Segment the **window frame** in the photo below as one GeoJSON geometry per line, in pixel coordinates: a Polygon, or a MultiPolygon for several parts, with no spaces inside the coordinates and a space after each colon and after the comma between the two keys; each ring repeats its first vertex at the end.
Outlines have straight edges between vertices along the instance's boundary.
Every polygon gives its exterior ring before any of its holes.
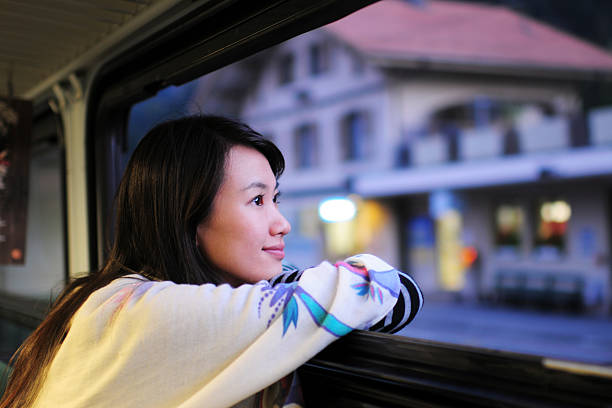
{"type": "Polygon", "coordinates": [[[364,109],[354,109],[345,113],[340,120],[340,137],[342,146],[342,161],[349,163],[363,162],[371,158],[374,154],[373,150],[374,146],[373,123],[372,113],[368,110],[364,109]],[[364,154],[354,154],[362,150],[364,154]]]}
{"type": "MultiPolygon", "coordinates": [[[[568,245],[569,235],[567,230],[563,233],[561,245],[549,244],[543,242],[539,236],[539,230],[542,220],[541,212],[543,204],[551,204],[558,201],[564,201],[571,209],[572,205],[567,198],[562,195],[556,194],[552,195],[548,194],[544,194],[534,201],[532,207],[533,211],[530,215],[532,219],[531,224],[532,248],[532,252],[538,252],[547,247],[554,247],[556,251],[555,257],[558,259],[565,259],[568,255],[568,245]]],[[[566,224],[565,229],[571,229],[571,217],[564,223],[566,224]]]]}
{"type": "Polygon", "coordinates": [[[330,61],[329,48],[325,42],[312,42],[308,47],[308,71],[310,77],[319,77],[326,73],[330,68],[330,61]]]}
{"type": "MultiPolygon", "coordinates": [[[[128,113],[131,105],[147,98],[169,85],[179,85],[295,36],[333,21],[374,2],[370,0],[343,1],[337,0],[295,0],[264,2],[251,2],[244,0],[201,1],[180,2],[172,17],[153,24],[150,33],[127,50],[103,65],[94,75],[88,99],[86,153],[90,232],[90,270],[96,270],[104,259],[107,243],[112,239],[112,195],[118,183],[122,151],[125,142],[128,113]]],[[[329,401],[370,403],[374,406],[398,406],[443,407],[467,402],[475,406],[535,406],[533,401],[565,404],[577,402],[574,406],[597,406],[609,396],[612,374],[599,375],[596,369],[582,367],[582,374],[548,368],[544,358],[470,348],[454,345],[358,331],[333,344],[300,368],[307,400],[315,401],[324,396],[329,407],[329,401]],[[322,386],[329,394],[319,392],[322,386]]]]}
{"type": "Polygon", "coordinates": [[[86,164],[88,200],[92,209],[89,213],[90,236],[89,240],[90,270],[99,269],[113,237],[113,195],[119,182],[122,151],[126,144],[127,119],[131,105],[153,96],[160,90],[171,85],[177,86],[293,37],[341,18],[376,1],[374,0],[356,0],[348,3],[337,0],[278,0],[266,2],[251,2],[244,0],[198,0],[181,2],[171,12],[150,24],[153,28],[123,52],[105,63],[95,73],[87,100],[86,137],[86,164]]]}
{"type": "Polygon", "coordinates": [[[294,129],[293,140],[296,168],[297,171],[306,171],[316,169],[320,164],[320,154],[318,128],[317,124],[314,122],[306,122],[299,125],[294,129]],[[307,155],[303,150],[308,150],[307,155]],[[308,149],[302,149],[307,145],[308,149]],[[306,160],[302,160],[307,157],[309,158],[306,160]]]}
{"type": "Polygon", "coordinates": [[[278,86],[283,87],[295,82],[295,60],[296,58],[294,54],[290,52],[282,55],[280,58],[278,66],[278,86]]]}
{"type": "Polygon", "coordinates": [[[493,231],[492,232],[493,240],[492,245],[498,252],[502,247],[509,246],[514,246],[517,257],[523,256],[523,249],[526,243],[530,241],[530,237],[526,235],[526,228],[525,224],[529,215],[524,205],[519,200],[511,198],[505,199],[499,199],[493,201],[492,206],[492,212],[491,214],[493,231]],[[512,207],[519,210],[522,218],[518,233],[518,242],[514,245],[501,245],[498,241],[498,213],[501,207],[512,207]]]}

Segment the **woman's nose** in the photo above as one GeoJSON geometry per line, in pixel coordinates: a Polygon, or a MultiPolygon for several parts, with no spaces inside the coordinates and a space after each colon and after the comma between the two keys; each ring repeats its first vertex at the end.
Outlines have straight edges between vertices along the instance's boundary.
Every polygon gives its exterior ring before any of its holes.
{"type": "Polygon", "coordinates": [[[277,208],[274,208],[274,218],[270,226],[271,235],[287,235],[291,230],[291,225],[288,221],[277,208]]]}

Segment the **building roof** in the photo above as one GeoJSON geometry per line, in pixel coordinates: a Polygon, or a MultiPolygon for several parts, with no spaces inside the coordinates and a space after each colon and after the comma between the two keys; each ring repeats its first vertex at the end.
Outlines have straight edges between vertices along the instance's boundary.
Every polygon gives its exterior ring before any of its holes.
{"type": "Polygon", "coordinates": [[[384,0],[356,12],[324,28],[365,55],[388,63],[401,62],[457,64],[472,66],[477,65],[579,71],[597,71],[612,72],[612,54],[587,42],[501,6],[480,5],[460,2],[425,0],[421,6],[398,0],[384,0]]]}

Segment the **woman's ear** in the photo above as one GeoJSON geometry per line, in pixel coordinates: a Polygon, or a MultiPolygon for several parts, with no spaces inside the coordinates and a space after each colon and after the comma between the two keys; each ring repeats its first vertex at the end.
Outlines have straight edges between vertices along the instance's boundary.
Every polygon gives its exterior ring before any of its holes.
{"type": "Polygon", "coordinates": [[[200,223],[196,228],[195,241],[196,247],[200,248],[201,247],[201,243],[200,234],[203,227],[204,229],[203,223],[200,223]]]}

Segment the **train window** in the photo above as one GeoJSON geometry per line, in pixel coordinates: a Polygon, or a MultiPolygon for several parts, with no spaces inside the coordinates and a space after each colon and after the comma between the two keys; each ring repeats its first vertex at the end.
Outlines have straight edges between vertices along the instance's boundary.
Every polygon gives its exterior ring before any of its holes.
{"type": "MultiPolygon", "coordinates": [[[[303,371],[306,376],[318,373],[320,386],[332,392],[334,385],[359,395],[361,404],[392,392],[394,384],[409,384],[419,395],[373,406],[420,406],[418,401],[437,401],[426,406],[454,406],[458,394],[473,406],[491,406],[499,402],[525,407],[548,399],[579,407],[581,395],[597,396],[588,401],[605,401],[612,357],[612,285],[610,255],[612,240],[610,164],[612,97],[604,79],[612,75],[612,55],[599,46],[579,39],[569,28],[554,29],[542,20],[532,19],[511,9],[472,2],[386,0],[371,4],[341,19],[313,20],[292,33],[278,29],[285,41],[261,40],[251,50],[231,48],[250,37],[239,30],[227,30],[244,37],[223,39],[223,33],[165,59],[159,66],[128,70],[120,84],[109,84],[120,68],[100,75],[107,88],[100,100],[100,118],[124,119],[117,106],[128,108],[126,132],[115,129],[102,135],[117,141],[96,172],[99,183],[108,189],[98,212],[103,230],[111,216],[108,203],[121,172],[108,169],[121,169],[138,140],[154,123],[184,114],[211,113],[238,118],[273,139],[286,156],[287,168],[280,181],[283,197],[281,207],[294,226],[286,241],[287,262],[306,268],[324,258],[337,259],[354,252],[373,252],[412,275],[425,293],[425,305],[417,319],[395,336],[360,332],[339,346],[333,345],[303,371]],[[353,218],[335,222],[322,219],[317,209],[329,198],[346,197],[357,209],[353,218]],[[322,64],[324,75],[312,75],[315,56],[322,64]],[[568,376],[568,372],[589,376],[585,383],[568,376]],[[378,377],[374,387],[362,379],[378,377]]],[[[99,254],[103,254],[104,239],[98,239],[99,254]]],[[[266,20],[252,30],[271,27],[266,20]]],[[[109,227],[97,236],[109,237],[109,227]]]]}
{"type": "MultiPolygon", "coordinates": [[[[334,343],[299,369],[308,406],[530,407],[541,406],[589,407],[609,406],[612,399],[612,92],[612,2],[494,0],[280,0],[261,2],[242,0],[142,0],[125,2],[104,25],[99,20],[100,1],[64,3],[45,19],[43,7],[24,5],[2,16],[34,17],[42,31],[19,33],[23,25],[10,23],[0,44],[0,77],[7,90],[0,100],[0,205],[28,219],[16,234],[28,250],[5,246],[0,267],[0,394],[4,363],[44,316],[50,301],[68,279],[101,266],[113,236],[113,197],[126,164],[141,137],[158,122],[191,114],[214,113],[242,120],[276,143],[288,162],[279,184],[284,196],[280,207],[294,228],[286,239],[286,262],[305,268],[324,259],[336,260],[358,252],[372,252],[413,276],[425,294],[425,305],[415,321],[394,335],[357,330],[334,343]],[[14,94],[33,101],[31,161],[15,160],[5,134],[16,119],[6,103],[14,94]],[[87,25],[88,40],[70,51],[60,32],[74,33],[87,25]],[[11,165],[29,171],[29,183],[11,173],[13,195],[4,188],[11,165]],[[27,206],[14,202],[28,188],[27,206]]],[[[9,224],[0,213],[0,244],[5,244],[9,224]]]]}
{"type": "Polygon", "coordinates": [[[504,7],[434,0],[421,2],[387,1],[374,4],[346,17],[273,46],[177,87],[170,87],[130,108],[126,156],[143,133],[157,121],[183,113],[215,113],[238,118],[266,134],[271,134],[289,162],[281,181],[283,192],[282,208],[289,214],[310,214],[306,223],[298,216],[292,234],[287,237],[287,260],[304,268],[323,258],[338,258],[354,252],[374,252],[410,273],[421,285],[427,301],[421,315],[398,335],[474,347],[601,364],[612,361],[612,283],[609,253],[612,246],[612,224],[609,205],[612,195],[609,161],[603,158],[610,148],[609,129],[600,124],[612,117],[612,105],[583,92],[598,83],[587,72],[612,72],[612,55],[566,31],[555,31],[545,24],[504,7]],[[348,196],[356,203],[357,217],[331,225],[313,212],[327,197],[348,196]],[[571,142],[585,129],[589,132],[586,145],[571,142]],[[312,76],[331,61],[335,64],[324,76],[312,76]],[[361,75],[354,76],[355,65],[362,65],[361,75]],[[578,62],[572,54],[589,55],[578,62]],[[396,159],[401,150],[405,156],[400,164],[396,159]]]}

